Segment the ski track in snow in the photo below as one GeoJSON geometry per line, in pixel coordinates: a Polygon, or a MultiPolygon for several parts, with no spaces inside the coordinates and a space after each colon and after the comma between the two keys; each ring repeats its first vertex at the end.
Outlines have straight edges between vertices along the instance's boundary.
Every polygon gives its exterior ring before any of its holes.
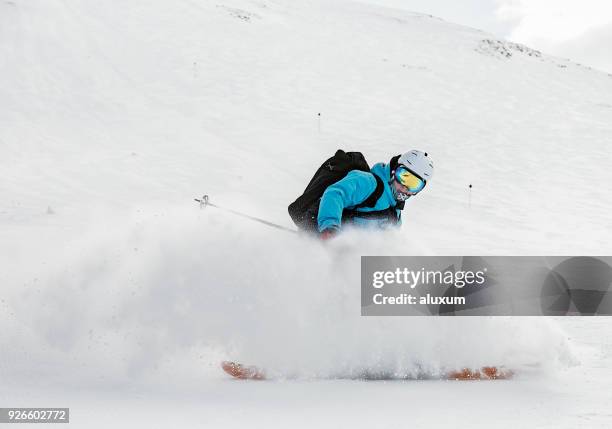
{"type": "Polygon", "coordinates": [[[606,145],[612,133],[612,82],[609,75],[498,40],[487,34],[424,15],[337,0],[293,4],[287,0],[131,1],[118,10],[107,3],[16,1],[0,3],[0,57],[7,59],[0,82],[0,259],[2,263],[0,401],[7,406],[70,406],[73,427],[145,427],[190,426],[233,427],[466,427],[609,428],[612,418],[608,385],[612,379],[612,340],[608,318],[363,318],[359,316],[360,255],[572,255],[609,253],[612,195],[608,190],[612,154],[606,145]],[[317,165],[339,147],[363,151],[372,163],[414,147],[429,151],[436,165],[436,176],[424,194],[408,202],[402,231],[380,235],[352,232],[327,245],[260,226],[209,207],[200,211],[191,199],[209,193],[214,203],[290,226],[285,207],[304,187],[317,165]],[[433,374],[447,367],[499,364],[521,369],[516,380],[499,382],[389,381],[346,381],[369,371],[407,376],[424,367],[433,374]],[[260,365],[278,377],[275,381],[242,383],[226,378],[217,364],[227,358],[260,365]]]}

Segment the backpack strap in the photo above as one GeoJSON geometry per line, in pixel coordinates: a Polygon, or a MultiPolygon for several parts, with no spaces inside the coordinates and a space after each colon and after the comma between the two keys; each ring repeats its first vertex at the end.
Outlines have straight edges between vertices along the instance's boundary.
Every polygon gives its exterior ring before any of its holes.
{"type": "Polygon", "coordinates": [[[371,173],[376,180],[376,187],[372,194],[368,197],[361,203],[353,207],[353,209],[361,208],[366,207],[374,207],[379,198],[382,196],[384,189],[384,184],[382,180],[377,174],[371,173]]]}
{"type": "MultiPolygon", "coordinates": [[[[342,216],[343,222],[350,221],[356,217],[368,219],[384,218],[388,219],[390,223],[395,224],[399,223],[401,212],[404,209],[405,201],[396,201],[396,205],[391,206],[386,209],[374,211],[362,212],[355,211],[356,209],[364,207],[374,207],[384,191],[384,184],[382,179],[376,174],[372,173],[376,180],[377,186],[370,196],[360,204],[355,206],[351,209],[345,209],[342,216]],[[397,210],[401,210],[398,215],[397,210]]],[[[397,162],[399,155],[391,159],[391,163],[397,168],[397,162]]]]}

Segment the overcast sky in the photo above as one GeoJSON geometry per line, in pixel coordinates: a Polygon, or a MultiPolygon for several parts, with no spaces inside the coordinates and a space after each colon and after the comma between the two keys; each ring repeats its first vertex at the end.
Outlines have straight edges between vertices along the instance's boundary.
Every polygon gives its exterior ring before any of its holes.
{"type": "Polygon", "coordinates": [[[562,57],[612,73],[612,0],[359,0],[363,2],[372,3],[434,15],[449,21],[488,31],[500,37],[524,44],[549,54],[562,57]]]}

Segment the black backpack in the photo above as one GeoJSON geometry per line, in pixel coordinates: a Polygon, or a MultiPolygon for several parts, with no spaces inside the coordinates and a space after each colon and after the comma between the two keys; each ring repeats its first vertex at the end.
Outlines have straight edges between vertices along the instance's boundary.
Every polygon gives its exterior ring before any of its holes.
{"type": "MultiPolygon", "coordinates": [[[[295,224],[301,229],[311,231],[317,231],[317,219],[320,200],[325,190],[331,185],[342,179],[352,170],[358,170],[366,172],[370,172],[370,168],[362,153],[358,152],[346,152],[338,149],[334,156],[325,161],[317,171],[312,178],[301,196],[288,206],[288,212],[295,224]]],[[[384,190],[384,185],[382,180],[374,173],[373,175],[377,183],[376,189],[367,199],[352,209],[364,207],[374,207],[384,190]]],[[[349,213],[344,213],[343,218],[351,217],[349,213]]]]}

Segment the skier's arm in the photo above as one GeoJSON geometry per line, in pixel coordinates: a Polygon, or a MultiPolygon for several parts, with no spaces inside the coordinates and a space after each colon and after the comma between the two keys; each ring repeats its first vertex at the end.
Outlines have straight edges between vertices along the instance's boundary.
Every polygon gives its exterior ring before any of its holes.
{"type": "Polygon", "coordinates": [[[372,173],[355,170],[348,173],[346,177],[330,186],[324,192],[320,203],[317,221],[319,231],[323,231],[327,229],[336,229],[340,228],[343,209],[355,206],[363,202],[373,193],[376,188],[377,183],[372,173]]]}

